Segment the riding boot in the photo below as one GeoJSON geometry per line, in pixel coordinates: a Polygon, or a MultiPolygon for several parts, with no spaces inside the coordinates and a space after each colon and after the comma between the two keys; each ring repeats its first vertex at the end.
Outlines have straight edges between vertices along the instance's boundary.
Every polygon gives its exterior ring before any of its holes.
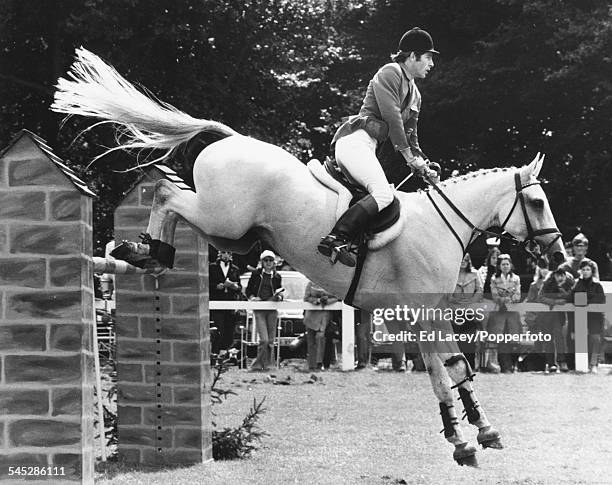
{"type": "Polygon", "coordinates": [[[330,234],[323,238],[318,246],[319,253],[331,258],[335,254],[333,260],[337,259],[343,264],[347,266],[354,267],[356,263],[354,256],[349,252],[351,242],[364,227],[366,223],[378,213],[378,206],[375,199],[371,195],[367,195],[345,211],[336,223],[330,234]]]}

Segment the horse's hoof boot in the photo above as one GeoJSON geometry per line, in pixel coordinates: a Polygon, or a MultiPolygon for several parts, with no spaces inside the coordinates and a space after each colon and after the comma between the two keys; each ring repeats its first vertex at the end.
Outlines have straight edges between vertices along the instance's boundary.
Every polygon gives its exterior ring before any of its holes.
{"type": "Polygon", "coordinates": [[[455,450],[453,453],[453,457],[458,464],[462,466],[467,465],[467,466],[478,467],[476,455],[477,449],[473,446],[469,445],[469,443],[464,443],[459,445],[456,445],[455,450]]]}

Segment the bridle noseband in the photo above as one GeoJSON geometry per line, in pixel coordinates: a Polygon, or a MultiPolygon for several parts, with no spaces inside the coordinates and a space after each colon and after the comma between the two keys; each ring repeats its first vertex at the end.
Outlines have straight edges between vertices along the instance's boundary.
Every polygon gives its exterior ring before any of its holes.
{"type": "Polygon", "coordinates": [[[533,185],[540,185],[540,181],[537,181],[522,185],[519,171],[514,174],[516,195],[514,202],[510,211],[502,224],[500,233],[493,232],[479,228],[472,223],[455,205],[438,186],[429,181],[431,186],[435,189],[448,205],[472,230],[468,243],[465,246],[457,233],[431,196],[431,191],[427,191],[427,195],[436,210],[458,241],[463,251],[463,255],[478,236],[482,234],[488,235],[509,240],[514,244],[518,244],[523,249],[527,252],[533,255],[532,251],[528,246],[535,244],[539,245],[537,237],[548,234],[556,234],[556,237],[544,247],[542,252],[544,253],[563,235],[556,227],[534,230],[529,217],[523,192],[524,189],[533,185]],[[505,231],[504,229],[519,202],[521,206],[527,229],[527,237],[522,241],[513,235],[505,231]]]}

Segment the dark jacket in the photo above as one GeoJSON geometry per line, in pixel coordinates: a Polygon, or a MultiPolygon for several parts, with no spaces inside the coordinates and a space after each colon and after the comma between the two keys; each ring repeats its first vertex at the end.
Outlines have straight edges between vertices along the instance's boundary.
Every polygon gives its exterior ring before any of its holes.
{"type": "Polygon", "coordinates": [[[567,302],[571,302],[572,294],[572,288],[574,285],[574,279],[570,273],[566,272],[566,279],[560,288],[556,281],[553,273],[550,273],[545,280],[540,290],[536,301],[548,305],[552,308],[556,303],[556,299],[563,299],[567,302]]]}
{"type": "Polygon", "coordinates": [[[209,290],[210,300],[235,300],[240,299],[242,289],[240,281],[240,273],[238,267],[230,263],[230,265],[226,276],[224,276],[223,271],[220,265],[220,261],[218,261],[209,265],[209,290]],[[216,288],[219,283],[224,283],[227,277],[232,282],[238,284],[239,288],[236,290],[225,287],[221,290],[216,288]]]}
{"type": "MultiPolygon", "coordinates": [[[[246,294],[247,298],[258,297],[261,289],[262,277],[262,268],[259,268],[252,273],[247,285],[246,294]]],[[[273,293],[280,288],[282,284],[282,280],[280,274],[274,270],[272,274],[271,282],[272,288],[273,293]]]]}
{"type": "MultiPolygon", "coordinates": [[[[574,288],[572,294],[572,296],[578,293],[587,293],[587,304],[604,304],[606,299],[602,285],[591,278],[587,280],[583,279],[579,279],[574,288]]],[[[603,332],[604,324],[604,314],[600,312],[588,312],[587,323],[588,321],[588,334],[600,334],[603,332]]]]}

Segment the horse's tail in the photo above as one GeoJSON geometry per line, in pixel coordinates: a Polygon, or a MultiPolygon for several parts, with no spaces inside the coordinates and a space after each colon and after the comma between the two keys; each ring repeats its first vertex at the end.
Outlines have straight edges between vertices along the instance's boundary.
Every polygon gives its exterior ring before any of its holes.
{"type": "Polygon", "coordinates": [[[167,150],[164,155],[141,166],[153,163],[165,157],[174,149],[201,132],[210,132],[224,137],[239,135],[236,131],[219,122],[194,118],[170,105],[140,92],[114,69],[92,53],[81,47],[76,50],[76,59],[68,73],[70,79],[60,78],[57,84],[57,89],[51,109],[56,112],[104,119],[101,123],[112,123],[118,125],[118,146],[106,151],[102,156],[112,151],[122,149],[129,150],[158,149],[167,150]]]}

